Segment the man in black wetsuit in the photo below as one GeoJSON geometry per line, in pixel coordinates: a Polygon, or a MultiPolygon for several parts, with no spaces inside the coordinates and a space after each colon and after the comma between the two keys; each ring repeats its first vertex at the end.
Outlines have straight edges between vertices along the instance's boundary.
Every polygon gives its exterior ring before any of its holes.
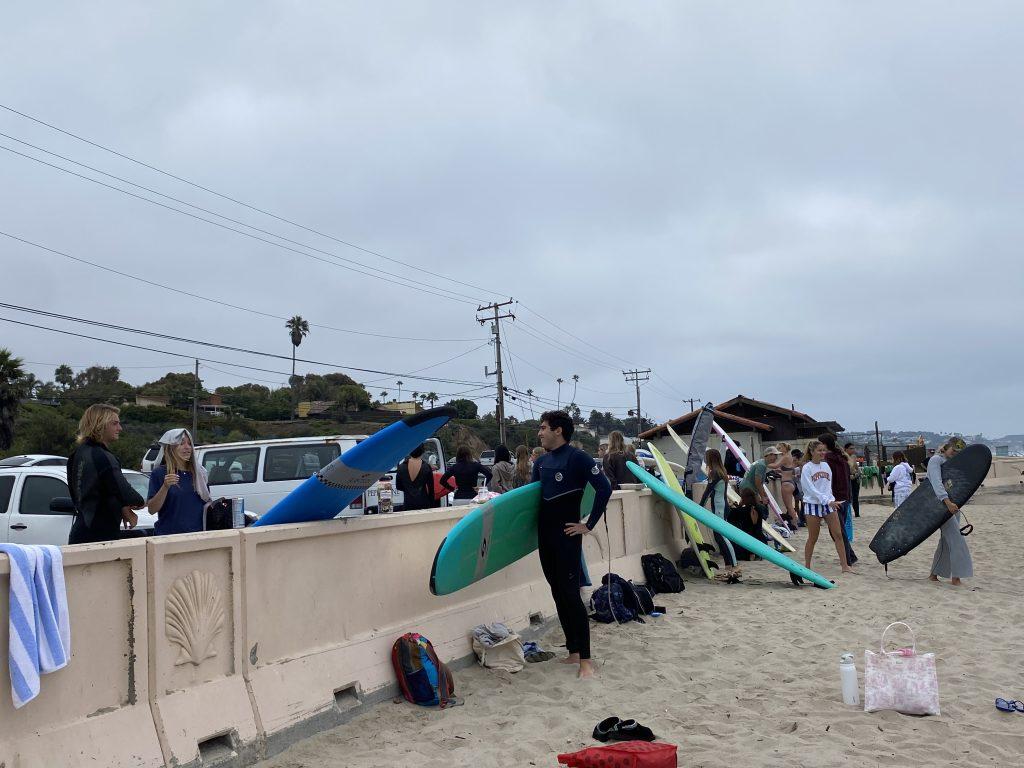
{"type": "Polygon", "coordinates": [[[590,658],[589,617],[580,595],[582,552],[582,535],[593,529],[604,512],[611,493],[610,483],[590,455],[568,444],[575,429],[571,419],[565,411],[550,411],[543,414],[538,435],[541,445],[547,452],[534,464],[532,479],[542,483],[542,498],[538,522],[538,549],[544,575],[551,588],[559,620],[565,635],[568,655],[564,663],[579,663],[579,678],[591,677],[595,673],[590,658]],[[587,484],[594,486],[596,494],[586,523],[580,522],[582,497],[587,484]]]}

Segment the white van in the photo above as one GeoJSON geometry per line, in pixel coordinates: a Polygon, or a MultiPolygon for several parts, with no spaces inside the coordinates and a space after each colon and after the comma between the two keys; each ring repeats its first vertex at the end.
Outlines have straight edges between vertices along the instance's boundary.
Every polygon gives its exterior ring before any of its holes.
{"type": "MultiPolygon", "coordinates": [[[[295,488],[350,448],[365,439],[366,435],[338,435],[333,436],[275,439],[206,445],[196,447],[197,460],[207,469],[212,496],[244,497],[246,511],[261,516],[295,488]]],[[[338,512],[343,516],[353,516],[376,511],[378,494],[376,483],[347,508],[338,512]]],[[[425,451],[422,458],[436,470],[444,467],[444,453],[438,438],[430,438],[424,442],[425,451]]],[[[393,498],[394,509],[401,509],[404,495],[395,490],[393,498]]],[[[388,479],[394,488],[396,467],[383,475],[381,479],[388,479]]]]}

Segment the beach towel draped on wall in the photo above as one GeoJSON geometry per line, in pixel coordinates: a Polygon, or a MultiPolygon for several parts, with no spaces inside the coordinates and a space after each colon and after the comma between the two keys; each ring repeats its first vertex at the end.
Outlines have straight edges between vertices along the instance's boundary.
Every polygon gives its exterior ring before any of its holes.
{"type": "Polygon", "coordinates": [[[12,685],[12,697],[15,708],[21,708],[40,693],[40,675],[56,671],[66,666],[71,656],[70,627],[61,551],[59,547],[9,544],[0,544],[0,553],[6,553],[10,561],[9,636],[9,668],[12,685]]]}

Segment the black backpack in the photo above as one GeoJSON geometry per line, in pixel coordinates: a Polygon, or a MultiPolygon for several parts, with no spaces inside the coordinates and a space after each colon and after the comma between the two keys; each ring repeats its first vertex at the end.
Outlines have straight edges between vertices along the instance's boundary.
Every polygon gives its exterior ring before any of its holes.
{"type": "Polygon", "coordinates": [[[653,600],[654,590],[643,585],[638,585],[630,581],[632,587],[639,607],[639,613],[642,615],[649,615],[657,610],[653,600]]]}
{"type": "Polygon", "coordinates": [[[591,597],[592,619],[604,623],[624,623],[635,620],[642,621],[637,614],[638,605],[636,596],[631,584],[615,574],[605,575],[602,579],[602,585],[595,590],[591,597]]]}
{"type": "Polygon", "coordinates": [[[673,563],[661,554],[656,553],[641,556],[641,563],[647,584],[647,587],[657,593],[676,593],[684,591],[685,585],[673,563]]]}

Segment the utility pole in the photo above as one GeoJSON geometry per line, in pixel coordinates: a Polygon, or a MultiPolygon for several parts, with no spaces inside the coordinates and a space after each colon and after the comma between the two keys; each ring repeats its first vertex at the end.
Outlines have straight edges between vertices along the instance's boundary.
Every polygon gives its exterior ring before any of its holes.
{"type": "Polygon", "coordinates": [[[197,358],[195,361],[195,378],[193,400],[193,412],[192,435],[192,440],[198,442],[198,404],[200,388],[199,371],[199,362],[197,358]]]}
{"type": "Polygon", "coordinates": [[[691,413],[694,409],[695,402],[700,401],[700,398],[683,398],[683,402],[688,402],[690,405],[690,409],[691,413]]]}
{"type": "Polygon", "coordinates": [[[485,365],[485,376],[495,375],[497,387],[496,416],[499,432],[499,439],[502,445],[506,444],[504,396],[500,332],[500,319],[515,319],[515,315],[511,313],[499,314],[499,308],[513,304],[511,297],[507,302],[495,303],[484,306],[478,307],[477,312],[493,311],[493,316],[484,318],[476,317],[477,321],[482,325],[489,320],[492,322],[492,332],[494,336],[495,346],[496,369],[493,373],[488,371],[485,365]]]}
{"type": "Polygon", "coordinates": [[[637,431],[636,436],[639,441],[639,436],[642,431],[642,418],[640,404],[640,389],[639,385],[642,381],[645,382],[649,380],[650,369],[645,370],[638,370],[622,371],[625,377],[627,382],[634,382],[636,390],[636,403],[637,431]]]}

